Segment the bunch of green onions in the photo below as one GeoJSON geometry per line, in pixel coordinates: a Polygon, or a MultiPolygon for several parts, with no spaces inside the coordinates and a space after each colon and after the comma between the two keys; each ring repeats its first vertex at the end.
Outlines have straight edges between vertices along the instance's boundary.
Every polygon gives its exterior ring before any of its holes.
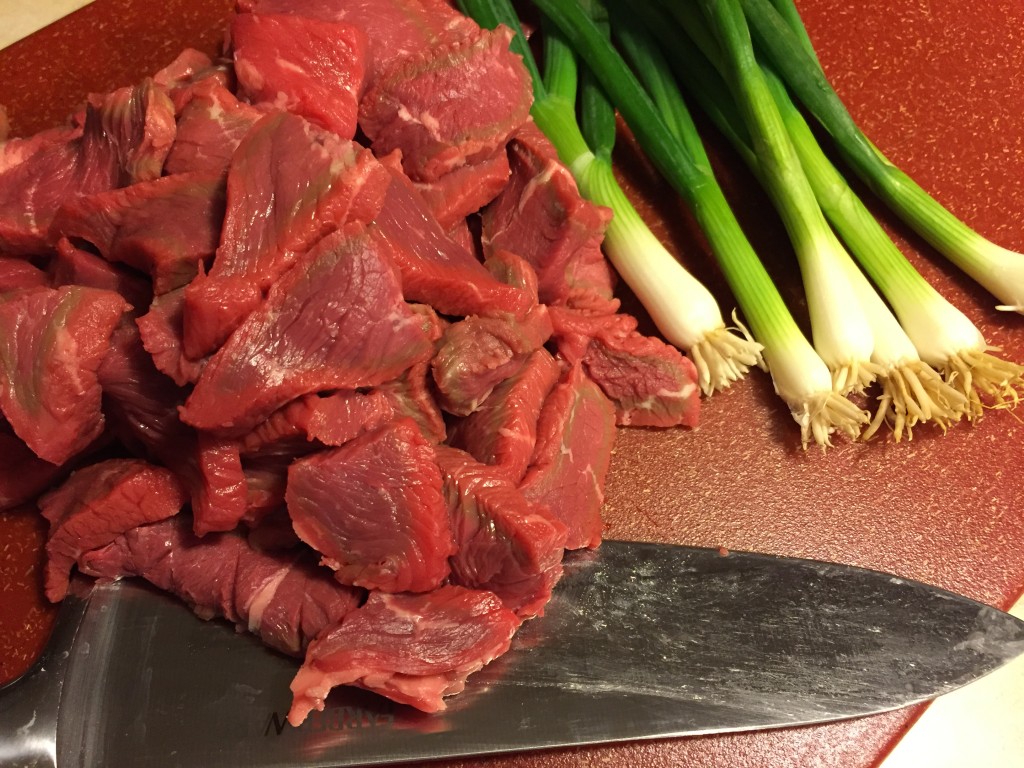
{"type": "MultiPolygon", "coordinates": [[[[687,306],[679,301],[648,305],[649,294],[665,296],[667,278],[648,249],[651,236],[614,181],[610,162],[615,126],[609,101],[616,107],[651,161],[687,203],[699,223],[762,350],[776,389],[801,427],[802,442],[829,445],[833,432],[866,439],[888,422],[897,441],[920,422],[932,422],[944,429],[962,417],[978,419],[984,406],[1017,404],[1024,368],[995,356],[975,325],[925,281],[885,233],[822,150],[794,100],[799,100],[835,140],[842,155],[867,184],[920,234],[1000,299],[999,308],[1024,312],[1024,256],[991,244],[958,220],[894,166],[863,136],[826,80],[792,0],[702,0],[698,2],[628,5],[608,0],[612,23],[596,0],[534,0],[545,23],[545,87],[540,88],[533,116],[572,170],[583,194],[614,209],[606,247],[611,260],[664,331],[687,306]],[[679,87],[680,83],[726,136],[771,197],[791,239],[806,292],[813,344],[804,337],[733,215],[718,184],[679,87]],[[876,379],[882,389],[873,417],[845,396],[863,392],[876,379]],[[569,47],[585,62],[581,133],[575,120],[576,64],[569,47]]],[[[483,24],[519,24],[507,2],[466,2],[467,10],[483,24]]],[[[751,348],[741,348],[744,368],[754,364],[751,348]]]]}

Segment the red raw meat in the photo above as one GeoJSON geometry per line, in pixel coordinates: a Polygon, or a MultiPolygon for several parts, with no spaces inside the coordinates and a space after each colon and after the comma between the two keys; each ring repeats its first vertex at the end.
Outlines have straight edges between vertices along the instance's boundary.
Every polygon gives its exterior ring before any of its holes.
{"type": "Polygon", "coordinates": [[[66,469],[60,467],[39,458],[12,432],[4,420],[0,419],[0,500],[0,512],[12,509],[35,498],[54,483],[66,469]]]}
{"type": "Polygon", "coordinates": [[[537,426],[542,406],[551,390],[560,378],[561,370],[554,358],[543,348],[533,352],[517,372],[496,387],[474,412],[459,422],[453,430],[450,444],[464,449],[479,461],[499,468],[503,474],[516,483],[522,479],[529,465],[537,439],[537,426]]]}
{"type": "Polygon", "coordinates": [[[244,461],[243,466],[247,498],[242,522],[252,531],[266,528],[260,535],[261,543],[255,545],[262,549],[269,545],[272,549],[288,548],[302,544],[292,529],[287,513],[285,498],[287,479],[287,470],[293,458],[289,456],[273,455],[244,461]],[[279,522],[282,515],[284,522],[279,522]]]}
{"type": "Polygon", "coordinates": [[[195,453],[195,431],[178,420],[178,410],[187,393],[155,368],[152,358],[146,351],[135,323],[128,320],[121,323],[111,335],[110,344],[98,372],[98,378],[103,390],[103,407],[113,431],[121,442],[135,453],[146,456],[183,474],[182,468],[188,465],[195,453]]]}
{"type": "Polygon", "coordinates": [[[626,336],[636,331],[638,324],[636,318],[624,313],[597,312],[554,305],[548,308],[553,327],[553,338],[560,356],[570,363],[581,362],[588,350],[592,339],[598,336],[626,336]]]}
{"type": "Polygon", "coordinates": [[[443,229],[448,231],[495,199],[508,183],[510,172],[508,157],[505,152],[497,152],[491,158],[453,170],[435,181],[416,183],[416,188],[443,229]]]}
{"type": "Polygon", "coordinates": [[[154,74],[153,79],[154,83],[168,90],[180,86],[184,86],[194,83],[213,67],[213,63],[209,56],[195,48],[186,48],[169,64],[154,74]]]}
{"type": "Polygon", "coordinates": [[[615,405],[617,423],[621,425],[667,427],[680,425],[695,427],[699,421],[700,396],[695,365],[674,347],[658,339],[634,332],[626,335],[602,334],[593,339],[582,360],[588,376],[596,382],[615,405]]]}
{"type": "Polygon", "coordinates": [[[187,89],[187,101],[180,110],[174,142],[165,164],[165,171],[169,174],[197,171],[213,171],[226,174],[236,148],[255,123],[262,117],[262,113],[254,107],[238,100],[221,82],[214,78],[207,78],[187,89]]]}
{"type": "Polygon", "coordinates": [[[263,301],[263,293],[259,285],[243,275],[225,276],[210,280],[200,266],[199,275],[183,289],[181,312],[182,352],[189,360],[198,361],[220,347],[235,330],[263,301]]]}
{"type": "Polygon", "coordinates": [[[297,460],[289,468],[286,501],[296,535],[323,555],[321,562],[334,569],[340,582],[390,592],[423,592],[437,587],[449,573],[448,558],[455,550],[434,449],[410,419],[400,419],[375,432],[368,433],[341,446],[297,460]]]}
{"type": "Polygon", "coordinates": [[[150,77],[136,86],[124,87],[107,94],[92,97],[90,101],[95,109],[104,135],[116,153],[120,170],[119,186],[157,179],[161,176],[165,162],[174,140],[176,127],[174,106],[164,88],[155,84],[150,77]]]}
{"type": "Polygon", "coordinates": [[[106,351],[111,333],[128,306],[116,292],[67,285],[58,289],[36,288],[0,295],[0,409],[16,433],[39,457],[56,464],[61,464],[90,444],[103,432],[104,418],[101,412],[101,389],[97,379],[97,371],[106,351]]]}
{"type": "Polygon", "coordinates": [[[347,615],[337,627],[325,631],[309,646],[304,663],[290,686],[295,697],[287,719],[297,727],[312,709],[322,710],[329,691],[333,686],[351,684],[380,693],[395,701],[409,704],[425,712],[436,712],[446,707],[443,697],[463,691],[467,677],[506,651],[520,622],[493,593],[450,585],[422,595],[394,595],[372,592],[365,605],[347,615]]]}
{"type": "Polygon", "coordinates": [[[604,498],[604,485],[615,436],[615,409],[600,388],[586,377],[580,365],[574,365],[548,395],[541,412],[537,430],[538,436],[531,464],[519,487],[528,500],[545,505],[555,517],[565,523],[568,529],[566,548],[598,547],[603,529],[600,511],[604,498]]]}
{"type": "Polygon", "coordinates": [[[9,258],[0,256],[0,294],[12,291],[19,291],[24,289],[47,286],[49,282],[47,273],[32,265],[29,261],[19,258],[9,258]]]}
{"type": "Polygon", "coordinates": [[[252,456],[272,450],[276,454],[281,446],[299,448],[310,443],[309,424],[322,398],[314,393],[296,399],[277,410],[246,434],[239,438],[240,449],[243,455],[252,456]]]}
{"type": "Polygon", "coordinates": [[[433,344],[423,327],[424,319],[409,308],[402,299],[398,278],[367,237],[336,234],[324,239],[271,288],[264,306],[249,316],[207,364],[181,414],[183,420],[199,428],[246,431],[293,398],[321,390],[366,388],[389,380],[432,354],[433,344]]]}
{"type": "Polygon", "coordinates": [[[403,294],[410,301],[424,302],[443,314],[456,315],[481,315],[510,314],[521,318],[534,303],[523,291],[499,282],[485,269],[472,253],[451,240],[434,218],[423,199],[409,180],[389,162],[385,162],[391,179],[382,207],[372,229],[373,236],[385,245],[386,252],[401,274],[403,294]]]}
{"type": "Polygon", "coordinates": [[[531,123],[520,129],[510,143],[511,181],[495,201],[483,211],[483,245],[488,255],[499,249],[509,250],[526,259],[538,274],[540,301],[549,304],[584,303],[589,306],[599,300],[606,303],[612,299],[613,272],[600,250],[604,232],[611,215],[610,210],[583,199],[570,172],[560,161],[550,141],[531,123]]]}
{"type": "Polygon", "coordinates": [[[234,529],[246,513],[248,497],[248,488],[241,462],[240,450],[238,442],[216,438],[201,432],[198,436],[196,466],[198,470],[198,482],[190,482],[194,532],[198,537],[214,531],[228,531],[234,529]]]}
{"type": "Polygon", "coordinates": [[[326,397],[319,398],[306,425],[307,437],[329,446],[339,446],[366,433],[380,428],[395,417],[395,409],[391,399],[378,389],[364,394],[356,392],[339,392],[326,397]]]}
{"type": "MultiPolygon", "coordinates": [[[[24,162],[39,151],[49,147],[62,146],[79,138],[82,134],[81,126],[66,125],[52,128],[24,138],[3,136],[0,140],[0,174],[24,162]]],[[[0,127],[7,129],[6,112],[0,111],[0,127]]]]}
{"type": "Polygon", "coordinates": [[[681,425],[695,427],[699,419],[700,400],[695,366],[675,348],[656,338],[644,336],[636,331],[637,319],[624,313],[609,314],[562,307],[551,307],[550,314],[559,354],[572,363],[582,362],[589,377],[597,383],[616,406],[618,425],[665,427],[681,425]]]}
{"type": "Polygon", "coordinates": [[[352,139],[356,133],[359,98],[363,90],[365,78],[366,36],[360,28],[341,22],[331,22],[295,15],[263,13],[241,13],[233,18],[230,31],[234,54],[234,67],[240,91],[251,103],[267,108],[281,109],[303,116],[311,122],[346,139],[352,139]]]}
{"type": "Polygon", "coordinates": [[[191,532],[191,520],[182,515],[128,531],[107,546],[79,557],[79,568],[87,574],[110,579],[137,575],[184,600],[202,618],[224,617],[240,628],[258,634],[266,644],[288,655],[300,656],[313,638],[338,622],[361,603],[365,592],[337,584],[325,569],[317,568],[305,551],[262,552],[251,547],[245,537],[236,533],[212,534],[200,540],[191,532]]]}
{"type": "Polygon", "coordinates": [[[163,177],[124,188],[76,198],[63,206],[56,216],[51,227],[51,238],[63,237],[90,242],[105,259],[127,264],[152,276],[154,293],[158,295],[186,285],[194,278],[201,263],[212,259],[218,244],[225,207],[223,177],[215,172],[206,171],[163,177]]]}
{"type": "Polygon", "coordinates": [[[444,40],[470,36],[478,29],[475,22],[458,12],[444,0],[237,0],[239,10],[261,13],[286,13],[330,21],[343,21],[364,30],[368,41],[368,58],[366,66],[370,81],[393,61],[423,51],[444,40]]]}
{"type": "Polygon", "coordinates": [[[113,291],[121,295],[136,312],[149,305],[152,299],[152,289],[150,281],[142,275],[115,265],[103,258],[73,245],[65,237],[56,244],[56,252],[52,257],[48,266],[48,270],[52,286],[76,285],[113,291]]]}
{"type": "Polygon", "coordinates": [[[491,251],[482,262],[486,268],[498,281],[523,290],[530,296],[533,303],[539,303],[539,289],[537,273],[529,263],[516,253],[498,248],[491,251]]]}
{"type": "Polygon", "coordinates": [[[368,223],[378,214],[390,179],[370,152],[354,143],[318,129],[301,118],[287,113],[272,113],[261,119],[246,136],[234,154],[228,176],[228,209],[221,241],[210,276],[247,275],[265,290],[295,262],[296,257],[325,235],[348,223],[368,223]]]}
{"type": "Polygon", "coordinates": [[[157,297],[153,300],[147,313],[136,320],[145,350],[152,356],[156,368],[169,377],[180,386],[195,382],[201,373],[203,366],[202,361],[192,360],[185,355],[183,336],[183,314],[186,288],[179,288],[157,297]]]}
{"type": "Polygon", "coordinates": [[[470,225],[470,219],[459,219],[451,228],[446,231],[447,237],[469,253],[477,253],[478,249],[475,235],[470,225]]]}
{"type": "MultiPolygon", "coordinates": [[[[262,524],[265,517],[284,508],[288,466],[296,459],[327,446],[341,445],[361,435],[381,428],[394,418],[394,410],[389,399],[383,392],[375,391],[368,392],[340,391],[327,396],[309,395],[296,399],[277,411],[238,441],[241,453],[241,464],[247,488],[247,503],[242,521],[249,525],[262,524]]],[[[286,513],[289,534],[297,541],[286,513]]]]}
{"type": "Polygon", "coordinates": [[[72,568],[82,554],[107,546],[122,534],[142,524],[160,521],[177,514],[185,502],[185,494],[178,480],[171,471],[136,459],[110,459],[78,469],[63,485],[39,499],[39,508],[51,525],[46,546],[47,558],[45,584],[47,598],[54,602],[62,600],[66,593],[72,568]]]}
{"type": "MultiPolygon", "coordinates": [[[[266,291],[301,255],[323,237],[347,224],[369,223],[379,211],[390,178],[368,149],[314,127],[303,118],[285,113],[272,113],[261,119],[241,141],[232,159],[227,181],[227,211],[216,257],[197,297],[189,297],[185,315],[186,348],[193,359],[210,352],[238,325],[244,314],[215,327],[212,320],[219,313],[193,310],[209,302],[221,307],[218,297],[223,291],[233,297],[258,295],[256,291],[266,291]],[[198,349],[189,339],[209,339],[208,348],[198,349]]],[[[226,304],[250,310],[251,303],[232,301],[226,304]]]]}
{"type": "Polygon", "coordinates": [[[521,321],[505,318],[483,317],[468,317],[448,327],[432,363],[432,374],[440,394],[440,404],[447,412],[457,415],[467,415],[476,410],[498,384],[515,374],[529,356],[546,342],[551,335],[552,327],[545,305],[538,305],[521,321]]]}
{"type": "Polygon", "coordinates": [[[394,412],[398,415],[410,418],[416,423],[422,435],[429,441],[436,444],[444,441],[447,429],[443,415],[430,385],[430,363],[425,361],[414,365],[397,378],[381,385],[376,389],[386,396],[394,412]]]}
{"type": "Polygon", "coordinates": [[[444,479],[444,489],[451,513],[452,528],[458,550],[451,560],[453,581],[464,586],[488,589],[498,595],[506,606],[523,619],[542,614],[554,586],[562,574],[562,559],[567,533],[566,526],[555,518],[544,508],[529,502],[501,470],[478,462],[463,451],[444,446],[437,448],[437,455],[444,479]]]}
{"type": "Polygon", "coordinates": [[[511,134],[527,120],[532,102],[531,80],[519,56],[507,49],[513,33],[503,26],[494,31],[478,30],[472,35],[446,39],[424,52],[396,58],[386,70],[378,70],[360,104],[358,122],[378,155],[401,149],[403,167],[411,179],[423,182],[433,182],[453,171],[488,159],[503,149],[511,134]]]}
{"type": "Polygon", "coordinates": [[[49,140],[26,155],[19,152],[23,159],[18,163],[9,162],[0,175],[0,251],[10,255],[35,255],[49,252],[52,242],[49,233],[50,223],[62,204],[80,195],[86,195],[111,189],[116,186],[120,173],[117,155],[103,131],[97,111],[91,107],[87,109],[84,130],[69,130],[60,134],[60,140],[49,140]]]}

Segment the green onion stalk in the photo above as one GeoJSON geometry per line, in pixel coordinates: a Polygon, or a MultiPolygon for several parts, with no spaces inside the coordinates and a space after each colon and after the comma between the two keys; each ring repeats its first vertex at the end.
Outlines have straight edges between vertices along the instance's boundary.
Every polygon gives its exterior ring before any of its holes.
{"type": "MultiPolygon", "coordinates": [[[[841,152],[870,187],[928,241],[1001,300],[1000,308],[1021,311],[1024,294],[1024,256],[990,243],[953,216],[878,151],[862,133],[826,79],[796,9],[789,0],[742,0],[759,49],[763,50],[792,93],[809,109],[835,140],[841,152]],[[776,8],[786,6],[782,14],[776,8]]],[[[883,233],[866,210],[850,210],[858,205],[845,187],[826,182],[815,189],[832,222],[894,310],[923,361],[943,372],[947,381],[969,400],[967,418],[976,419],[983,414],[982,397],[998,408],[1017,404],[1024,384],[1024,367],[995,355],[999,350],[988,345],[978,327],[935,290],[883,233]],[[853,221],[843,227],[842,215],[853,221]],[[858,238],[865,242],[853,245],[858,238]]],[[[799,110],[790,103],[791,124],[795,124],[799,110]]]]}
{"type": "MultiPolygon", "coordinates": [[[[554,29],[544,35],[545,61],[543,77],[524,39],[515,12],[507,0],[463,0],[463,9],[483,26],[493,27],[502,22],[516,32],[512,48],[521,55],[534,81],[533,119],[554,145],[561,159],[571,172],[583,196],[614,211],[606,231],[603,249],[618,273],[637,296],[666,340],[684,350],[695,366],[700,387],[708,395],[727,387],[756,365],[762,365],[761,345],[750,338],[741,324],[736,322],[737,333],[727,327],[716,299],[653,234],[618,183],[612,168],[611,155],[615,139],[615,115],[596,83],[584,81],[581,96],[583,131],[576,115],[578,76],[576,57],[554,29]]],[[[591,13],[600,8],[596,4],[589,6],[591,13]]]]}
{"type": "Polygon", "coordinates": [[[760,49],[765,53],[796,96],[815,116],[835,139],[844,155],[858,173],[891,208],[933,246],[1001,301],[997,309],[1024,313],[1024,255],[992,243],[958,219],[891,162],[865,137],[828,81],[816,58],[808,54],[806,31],[798,35],[792,28],[800,19],[795,10],[783,15],[767,0],[742,0],[760,49]]]}
{"type": "Polygon", "coordinates": [[[535,0],[535,4],[558,28],[567,41],[599,79],[605,91],[631,129],[643,151],[687,203],[706,236],[711,247],[757,341],[764,345],[763,353],[776,389],[800,426],[804,447],[812,440],[823,446],[831,445],[830,436],[837,431],[855,439],[870,419],[867,413],[833,389],[831,375],[823,360],[803,335],[739,225],[710,169],[696,159],[689,147],[700,140],[694,133],[691,141],[681,141],[662,118],[649,95],[619,54],[575,0],[535,0]]]}
{"type": "MultiPolygon", "coordinates": [[[[882,390],[872,422],[861,435],[862,440],[874,436],[882,423],[889,423],[897,443],[905,433],[910,439],[913,427],[920,422],[933,422],[944,430],[967,411],[968,398],[945,382],[936,370],[923,361],[898,320],[845,252],[841,255],[851,283],[867,316],[873,339],[871,363],[877,366],[878,381],[882,390]]],[[[852,252],[886,248],[902,255],[822,151],[799,111],[795,107],[778,79],[767,67],[764,72],[803,168],[822,209],[852,252]]],[[[691,38],[675,33],[672,22],[660,9],[648,7],[640,15],[646,27],[658,36],[670,59],[669,64],[708,116],[757,176],[759,172],[758,162],[739,112],[717,70],[691,38]]],[[[687,18],[688,32],[695,33],[711,56],[717,56],[717,50],[707,45],[708,37],[693,29],[694,18],[687,18]]],[[[620,42],[629,55],[630,46],[624,36],[620,42]]],[[[631,24],[625,16],[620,22],[623,28],[631,24]]]]}

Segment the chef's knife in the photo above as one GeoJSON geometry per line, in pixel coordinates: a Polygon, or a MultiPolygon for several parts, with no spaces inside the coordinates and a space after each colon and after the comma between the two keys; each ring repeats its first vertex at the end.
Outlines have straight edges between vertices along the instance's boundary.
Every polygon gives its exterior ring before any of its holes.
{"type": "Polygon", "coordinates": [[[67,598],[44,656],[26,676],[0,691],[0,766],[165,766],[239,768],[372,765],[603,742],[789,726],[864,715],[909,705],[954,690],[1024,652],[1024,621],[947,591],[879,572],[814,561],[662,545],[608,541],[597,551],[572,554],[545,617],[528,622],[515,637],[512,651],[477,673],[443,713],[427,716],[360,690],[336,689],[325,708],[296,729],[284,722],[297,661],[279,655],[221,622],[200,622],[177,602],[133,581],[91,586],[82,578],[67,598]]]}

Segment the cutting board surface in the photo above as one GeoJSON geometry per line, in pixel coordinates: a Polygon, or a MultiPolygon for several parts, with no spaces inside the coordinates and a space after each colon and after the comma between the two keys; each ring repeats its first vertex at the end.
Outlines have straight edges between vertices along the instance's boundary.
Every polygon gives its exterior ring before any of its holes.
{"type": "MultiPolygon", "coordinates": [[[[887,570],[1007,608],[1024,589],[1024,427],[1018,412],[992,411],[977,426],[957,425],[944,436],[932,428],[915,429],[913,441],[894,444],[886,436],[865,445],[840,440],[829,452],[801,451],[795,426],[763,373],[703,402],[702,425],[694,431],[620,430],[606,489],[607,537],[718,546],[832,560],[887,570]]],[[[1024,6],[1015,2],[921,4],[912,0],[847,4],[832,0],[798,1],[827,73],[869,136],[897,164],[979,231],[1007,247],[1024,251],[1024,86],[1019,64],[1024,58],[1024,6]]],[[[14,136],[55,125],[88,93],[128,84],[168,63],[185,45],[216,52],[231,4],[225,0],[99,0],[0,53],[0,100],[7,108],[14,136]]],[[[507,768],[618,765],[658,768],[670,766],[874,766],[917,714],[909,710],[842,723],[774,732],[620,745],[457,762],[453,766],[507,768]]],[[[43,603],[39,583],[44,526],[33,510],[0,513],[0,681],[24,670],[44,640],[54,611],[43,603]]],[[[894,219],[880,211],[881,218],[923,273],[1015,360],[1024,362],[1024,317],[995,312],[992,300],[894,219]]],[[[627,144],[617,152],[624,180],[687,265],[703,275],[731,309],[732,302],[681,205],[627,144]]],[[[743,223],[779,281],[795,290],[795,270],[782,230],[769,214],[767,203],[720,141],[712,139],[712,151],[743,223]]],[[[635,301],[623,290],[626,309],[639,312],[635,301]]]]}

